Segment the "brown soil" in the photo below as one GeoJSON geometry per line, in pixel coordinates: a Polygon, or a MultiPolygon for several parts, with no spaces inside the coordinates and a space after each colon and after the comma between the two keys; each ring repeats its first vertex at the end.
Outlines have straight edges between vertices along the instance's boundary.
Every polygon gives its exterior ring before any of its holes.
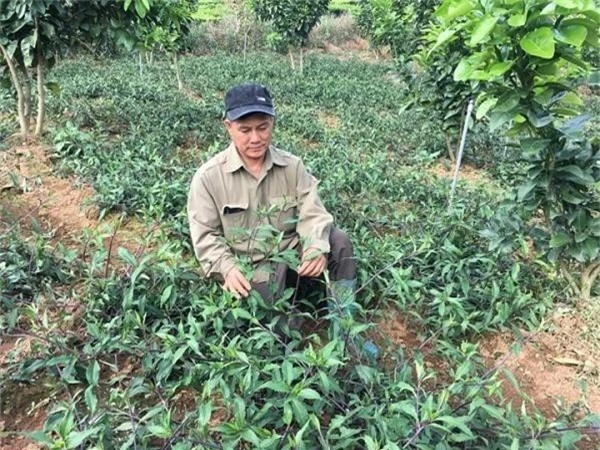
{"type": "Polygon", "coordinates": [[[85,230],[103,229],[116,231],[115,238],[105,237],[105,245],[111,244],[111,250],[114,254],[119,245],[134,253],[140,249],[136,242],[142,236],[147,236],[149,231],[144,225],[133,219],[129,218],[124,221],[116,214],[108,215],[101,223],[97,220],[99,211],[92,204],[91,200],[94,194],[93,187],[73,177],[60,177],[56,175],[43,146],[38,143],[15,140],[9,151],[0,154],[0,221],[0,229],[7,230],[18,226],[29,229],[32,220],[36,220],[44,229],[51,230],[53,235],[52,242],[72,247],[79,247],[85,230]],[[9,174],[13,175],[19,183],[16,188],[9,174]]]}
{"type": "MultiPolygon", "coordinates": [[[[487,366],[491,368],[498,367],[508,369],[518,381],[521,392],[512,386],[507,377],[503,377],[503,391],[506,401],[511,401],[515,408],[520,408],[522,402],[536,406],[547,418],[554,419],[559,412],[564,413],[586,405],[592,413],[600,413],[600,386],[592,381],[598,378],[598,365],[600,361],[598,350],[583,336],[586,326],[576,312],[571,314],[560,314],[554,317],[548,330],[534,334],[522,333],[525,337],[519,353],[513,350],[518,339],[510,333],[496,334],[483,338],[480,342],[481,353],[487,366]],[[583,381],[588,381],[588,391],[584,394],[580,386],[583,381]]],[[[422,335],[422,331],[400,312],[390,309],[384,313],[385,319],[379,321],[376,328],[378,332],[387,337],[394,346],[405,349],[407,358],[412,358],[413,349],[419,349],[423,354],[426,365],[438,369],[438,373],[443,373],[443,363],[430,353],[434,343],[429,341],[422,335]]]]}
{"type": "Polygon", "coordinates": [[[19,220],[23,221],[35,217],[46,219],[54,225],[57,235],[63,241],[71,241],[85,228],[94,228],[97,222],[92,218],[98,214],[93,208],[85,204],[84,200],[91,198],[94,190],[89,186],[82,183],[75,189],[73,179],[56,177],[54,171],[49,163],[43,147],[35,143],[20,142],[16,144],[11,150],[3,155],[5,160],[0,160],[0,172],[5,174],[0,181],[4,189],[22,193],[15,202],[13,197],[9,204],[17,215],[19,220]],[[12,181],[7,173],[13,173],[18,181],[19,187],[9,188],[12,181]]]}
{"type": "MultiPolygon", "coordinates": [[[[459,174],[459,180],[465,180],[472,184],[489,184],[493,183],[489,176],[483,171],[467,165],[462,165],[459,174]]],[[[435,165],[427,169],[428,172],[440,178],[447,178],[452,179],[454,176],[454,172],[455,168],[453,164],[440,161],[435,165]]]]}
{"type": "Polygon", "coordinates": [[[319,120],[328,128],[333,129],[335,130],[339,128],[340,124],[340,119],[334,113],[319,112],[318,115],[319,120]]]}
{"type": "Polygon", "coordinates": [[[27,438],[16,433],[37,431],[42,428],[47,416],[45,410],[52,396],[40,379],[28,384],[18,384],[4,385],[0,391],[0,450],[37,450],[43,448],[33,443],[27,438]]]}
{"type": "MultiPolygon", "coordinates": [[[[519,345],[517,340],[509,334],[496,335],[483,339],[481,343],[482,354],[490,365],[505,358],[508,353],[506,368],[515,375],[523,391],[529,399],[525,402],[535,404],[546,417],[554,418],[558,412],[563,412],[578,406],[587,406],[593,413],[600,414],[600,388],[597,382],[600,359],[598,352],[589,341],[581,335],[586,326],[581,317],[575,313],[559,314],[554,316],[547,331],[532,334],[524,333],[525,345],[519,345]],[[518,352],[510,348],[515,344],[522,349],[518,352]],[[587,391],[581,387],[587,385],[587,391]]],[[[507,400],[512,401],[515,406],[520,407],[521,398],[509,382],[505,380],[507,400]]]]}
{"type": "Polygon", "coordinates": [[[323,44],[322,48],[316,48],[310,49],[307,53],[321,53],[332,55],[343,61],[348,60],[356,59],[367,62],[374,63],[379,63],[391,60],[391,52],[389,47],[375,48],[371,48],[367,40],[356,36],[337,46],[327,42],[323,44]]]}

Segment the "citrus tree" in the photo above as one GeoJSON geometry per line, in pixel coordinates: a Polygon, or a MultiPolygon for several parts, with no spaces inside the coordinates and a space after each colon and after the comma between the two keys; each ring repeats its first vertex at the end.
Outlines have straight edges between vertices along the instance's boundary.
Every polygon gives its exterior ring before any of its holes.
{"type": "MultiPolygon", "coordinates": [[[[551,262],[558,265],[576,293],[583,298],[589,298],[594,282],[600,274],[600,198],[595,184],[600,181],[599,142],[586,139],[584,129],[589,116],[582,113],[583,102],[574,89],[575,82],[591,70],[590,64],[581,58],[583,48],[598,48],[598,31],[600,27],[600,11],[594,0],[445,0],[435,12],[440,31],[431,49],[436,51],[455,41],[461,42],[468,51],[454,68],[453,77],[456,82],[468,82],[482,90],[478,98],[477,118],[488,117],[491,131],[506,129],[508,136],[518,139],[522,153],[529,163],[526,179],[514,192],[510,202],[521,210],[530,236],[551,262]]],[[[500,245],[501,238],[498,234],[496,244],[500,245]]]]}
{"type": "Polygon", "coordinates": [[[252,5],[255,13],[260,20],[272,23],[275,30],[283,40],[284,44],[290,48],[290,59],[293,67],[295,66],[291,48],[295,47],[300,49],[300,71],[302,71],[303,65],[303,48],[308,42],[309,33],[318,22],[322,15],[327,12],[330,0],[253,0],[252,5]]]}
{"type": "Polygon", "coordinates": [[[186,2],[174,2],[155,0],[90,0],[83,2],[59,2],[52,0],[0,0],[0,49],[4,63],[0,68],[0,74],[7,72],[17,99],[17,111],[21,135],[28,136],[32,130],[32,85],[37,84],[37,117],[34,134],[39,135],[43,132],[45,113],[45,72],[55,64],[56,60],[77,42],[92,41],[103,35],[126,47],[133,47],[137,37],[144,37],[148,43],[154,45],[158,42],[165,47],[171,48],[181,34],[184,23],[186,2]]]}

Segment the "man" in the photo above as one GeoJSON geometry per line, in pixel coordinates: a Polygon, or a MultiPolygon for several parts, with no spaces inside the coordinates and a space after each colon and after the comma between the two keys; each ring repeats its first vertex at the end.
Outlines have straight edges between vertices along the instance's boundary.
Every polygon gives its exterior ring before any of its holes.
{"type": "MultiPolygon", "coordinates": [[[[204,276],[214,278],[222,282],[223,288],[237,297],[247,297],[253,288],[267,301],[277,300],[297,276],[301,282],[320,277],[327,267],[331,281],[329,291],[335,300],[353,301],[356,284],[356,267],[350,242],[346,234],[333,226],[333,218],[326,210],[318,196],[316,179],[308,173],[300,158],[271,146],[276,111],[267,88],[257,84],[244,84],[232,87],[225,95],[225,127],[231,139],[230,147],[212,158],[198,169],[191,183],[188,201],[188,217],[194,250],[204,276]],[[301,262],[296,268],[282,262],[273,263],[268,259],[271,254],[287,250],[297,251],[301,262]],[[261,241],[258,237],[260,226],[268,226],[284,236],[274,243],[261,241]],[[250,260],[254,269],[252,279],[246,278],[240,260],[250,260]]],[[[349,309],[342,308],[340,316],[349,309]]]]}

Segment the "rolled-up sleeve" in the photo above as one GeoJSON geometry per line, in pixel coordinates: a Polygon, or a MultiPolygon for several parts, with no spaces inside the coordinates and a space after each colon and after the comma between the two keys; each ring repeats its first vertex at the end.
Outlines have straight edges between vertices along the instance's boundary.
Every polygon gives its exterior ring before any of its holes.
{"type": "Polygon", "coordinates": [[[298,209],[298,217],[297,232],[303,242],[305,248],[311,247],[316,248],[325,253],[330,251],[329,235],[333,224],[333,217],[327,211],[321,201],[318,194],[318,182],[306,169],[303,163],[300,160],[297,169],[297,187],[298,209]]]}
{"type": "Polygon", "coordinates": [[[235,264],[234,256],[225,241],[223,234],[219,211],[214,199],[207,186],[205,174],[201,169],[194,175],[190,187],[187,209],[191,237],[195,255],[199,262],[202,275],[206,277],[224,278],[227,273],[235,264]]]}

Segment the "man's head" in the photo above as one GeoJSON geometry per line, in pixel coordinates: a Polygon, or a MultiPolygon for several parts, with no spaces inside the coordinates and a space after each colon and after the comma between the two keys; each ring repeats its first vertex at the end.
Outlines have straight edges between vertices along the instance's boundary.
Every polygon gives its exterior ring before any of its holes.
{"type": "Polygon", "coordinates": [[[234,144],[244,159],[259,161],[263,158],[271,142],[275,113],[271,96],[266,88],[257,84],[245,84],[232,87],[225,95],[225,126],[234,144]]]}

